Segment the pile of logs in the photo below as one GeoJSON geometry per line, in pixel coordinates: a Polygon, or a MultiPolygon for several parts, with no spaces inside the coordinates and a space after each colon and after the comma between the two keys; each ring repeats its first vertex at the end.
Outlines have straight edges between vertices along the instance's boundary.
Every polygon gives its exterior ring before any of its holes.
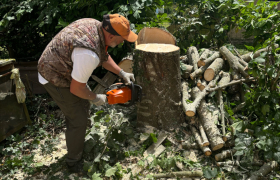
{"type": "Polygon", "coordinates": [[[213,151],[220,150],[222,149],[223,151],[215,156],[218,165],[224,165],[221,161],[234,155],[235,151],[234,149],[225,150],[226,144],[234,144],[234,139],[231,139],[230,132],[226,133],[226,126],[224,109],[223,94],[224,91],[233,94],[233,92],[239,94],[239,98],[241,103],[234,111],[240,110],[245,105],[242,101],[244,94],[240,93],[242,89],[240,87],[241,83],[254,83],[254,78],[248,75],[248,63],[253,59],[258,57],[263,52],[272,50],[269,48],[265,48],[253,53],[249,53],[241,56],[235,49],[236,56],[224,46],[217,51],[213,51],[205,49],[200,56],[196,47],[190,47],[187,52],[187,56],[181,56],[182,82],[182,105],[188,121],[190,125],[190,129],[199,147],[204,153],[206,156],[210,156],[213,151]],[[208,103],[206,98],[212,91],[216,91],[218,106],[208,103]],[[215,125],[220,121],[220,126],[215,125]]]}

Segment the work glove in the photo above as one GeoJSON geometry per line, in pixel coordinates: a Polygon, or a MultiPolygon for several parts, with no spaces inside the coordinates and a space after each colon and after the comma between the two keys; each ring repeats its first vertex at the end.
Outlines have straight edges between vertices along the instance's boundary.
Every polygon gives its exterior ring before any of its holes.
{"type": "Polygon", "coordinates": [[[96,94],[96,98],[94,100],[90,100],[90,104],[92,105],[93,104],[97,106],[99,106],[104,105],[107,101],[107,96],[104,94],[96,94]]]}
{"type": "Polygon", "coordinates": [[[135,81],[134,76],[135,75],[131,73],[127,73],[125,72],[121,69],[120,73],[117,75],[120,77],[126,82],[124,83],[131,84],[131,80],[134,82],[135,81]]]}

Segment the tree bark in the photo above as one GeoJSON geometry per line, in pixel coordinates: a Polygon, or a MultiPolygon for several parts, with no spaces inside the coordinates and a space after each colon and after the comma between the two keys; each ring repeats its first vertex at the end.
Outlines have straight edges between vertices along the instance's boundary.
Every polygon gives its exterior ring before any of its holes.
{"type": "Polygon", "coordinates": [[[220,77],[218,74],[213,80],[208,83],[208,86],[209,88],[213,88],[217,86],[217,84],[216,84],[220,77]]]}
{"type": "Polygon", "coordinates": [[[241,83],[242,82],[251,81],[255,79],[256,78],[251,77],[248,79],[244,79],[234,80],[227,84],[213,88],[210,88],[206,90],[210,92],[215,91],[219,89],[225,88],[225,87],[241,83]]]}
{"type": "MultiPolygon", "coordinates": [[[[266,51],[267,52],[272,50],[272,49],[271,47],[268,47],[258,50],[254,53],[251,52],[243,55],[241,56],[244,61],[248,62],[252,60],[251,55],[252,55],[254,59],[260,56],[261,53],[266,51]]],[[[276,43],[275,48],[277,48],[280,46],[277,44],[276,43]]]]}
{"type": "Polygon", "coordinates": [[[188,79],[193,70],[193,66],[184,64],[181,64],[182,68],[183,68],[182,73],[182,77],[186,79],[188,79]]]}
{"type": "Polygon", "coordinates": [[[202,91],[199,90],[198,87],[194,87],[192,90],[192,96],[195,100],[191,103],[187,104],[186,110],[185,112],[187,116],[192,117],[196,114],[196,109],[198,108],[201,101],[206,95],[207,93],[206,88],[202,91]]]}
{"type": "Polygon", "coordinates": [[[224,110],[224,105],[223,100],[222,91],[220,88],[218,91],[218,95],[219,99],[218,99],[220,107],[221,118],[222,130],[222,138],[225,143],[227,140],[225,128],[225,122],[224,113],[225,115],[224,110]]]}
{"type": "Polygon", "coordinates": [[[272,161],[268,163],[263,165],[258,171],[252,173],[252,176],[247,180],[257,180],[260,178],[258,177],[263,177],[270,173],[273,170],[277,168],[278,168],[278,163],[276,161],[272,161]]]}
{"type": "MultiPolygon", "coordinates": [[[[217,84],[218,87],[220,87],[224,85],[229,83],[231,79],[230,76],[230,74],[225,72],[222,72],[221,75],[222,76],[221,79],[217,84]]],[[[221,90],[225,90],[225,88],[221,88],[221,90]]]]}
{"type": "Polygon", "coordinates": [[[204,101],[206,100],[202,100],[198,109],[198,114],[200,118],[201,124],[202,124],[205,131],[211,144],[211,148],[214,152],[215,151],[222,148],[224,146],[224,142],[220,133],[219,130],[214,122],[216,121],[214,120],[218,120],[218,111],[216,108],[213,112],[209,110],[208,106],[210,106],[204,101]]]}
{"type": "Polygon", "coordinates": [[[202,60],[206,60],[211,52],[209,49],[205,49],[201,55],[199,59],[202,60]]]}
{"type": "Polygon", "coordinates": [[[205,148],[205,146],[209,146],[210,144],[207,137],[203,127],[201,123],[199,121],[199,129],[201,136],[201,137],[203,141],[202,140],[202,144],[205,148]]]}
{"type": "Polygon", "coordinates": [[[221,58],[217,58],[207,69],[204,73],[204,78],[206,81],[210,81],[214,79],[215,76],[219,73],[222,68],[224,64],[224,60],[221,58]]]}
{"type": "Polygon", "coordinates": [[[154,176],[152,177],[157,179],[160,178],[164,178],[179,177],[185,176],[186,177],[201,177],[203,176],[203,172],[201,170],[198,170],[194,171],[183,171],[175,172],[165,173],[155,174],[151,175],[154,176]]]}
{"type": "Polygon", "coordinates": [[[193,135],[194,135],[195,138],[197,143],[202,151],[203,151],[206,156],[210,156],[212,153],[210,149],[208,148],[210,147],[204,146],[203,145],[203,141],[201,137],[195,127],[191,126],[191,130],[193,135]]]}
{"type": "Polygon", "coordinates": [[[181,86],[180,63],[179,59],[180,55],[179,48],[176,46],[168,44],[140,44],[134,51],[134,64],[133,68],[136,79],[136,83],[142,87],[142,93],[145,95],[137,107],[137,122],[139,126],[149,125],[161,129],[168,131],[181,126],[184,120],[181,114],[181,86]]]}
{"type": "Polygon", "coordinates": [[[232,74],[233,74],[233,78],[234,80],[238,79],[238,73],[240,73],[243,77],[247,78],[250,76],[244,71],[244,67],[239,63],[238,59],[239,58],[235,56],[224,46],[220,48],[220,53],[226,58],[229,63],[230,66],[233,71],[232,74]]]}
{"type": "Polygon", "coordinates": [[[222,152],[215,155],[215,160],[217,161],[221,161],[234,155],[236,151],[235,149],[231,149],[233,150],[228,150],[222,151],[222,152]]]}
{"type": "MultiPolygon", "coordinates": [[[[196,71],[198,68],[197,63],[199,60],[199,55],[196,47],[192,46],[188,48],[188,53],[187,51],[189,61],[189,65],[190,63],[193,67],[193,71],[196,71]]],[[[195,84],[200,83],[200,79],[198,78],[195,79],[195,84]]]]}
{"type": "Polygon", "coordinates": [[[212,62],[216,59],[221,57],[221,54],[219,52],[215,52],[214,54],[205,60],[200,59],[197,64],[198,64],[198,67],[204,66],[208,64],[212,64],[210,63],[212,62]]]}

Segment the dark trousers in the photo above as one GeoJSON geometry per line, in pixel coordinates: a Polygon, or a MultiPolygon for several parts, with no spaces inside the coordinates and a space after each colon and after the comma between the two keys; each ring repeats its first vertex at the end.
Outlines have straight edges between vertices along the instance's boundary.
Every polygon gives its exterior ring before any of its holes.
{"type": "Polygon", "coordinates": [[[70,88],[57,87],[50,83],[48,83],[43,86],[60,108],[64,114],[66,119],[66,142],[68,153],[66,157],[66,162],[70,165],[72,165],[81,159],[83,150],[86,131],[87,123],[89,116],[90,103],[86,100],[78,97],[74,95],[70,92],[70,88]]]}

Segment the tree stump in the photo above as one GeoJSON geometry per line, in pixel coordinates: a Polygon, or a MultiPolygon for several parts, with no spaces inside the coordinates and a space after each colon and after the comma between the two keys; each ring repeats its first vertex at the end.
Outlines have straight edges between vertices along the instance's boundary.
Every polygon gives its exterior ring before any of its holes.
{"type": "Polygon", "coordinates": [[[137,121],[139,126],[148,125],[153,126],[159,129],[169,130],[180,126],[184,122],[183,118],[183,114],[181,110],[181,86],[180,63],[180,51],[178,46],[167,44],[139,44],[134,52],[134,62],[133,71],[136,78],[136,84],[142,85],[142,90],[143,96],[141,101],[138,105],[137,116],[137,121]]]}

